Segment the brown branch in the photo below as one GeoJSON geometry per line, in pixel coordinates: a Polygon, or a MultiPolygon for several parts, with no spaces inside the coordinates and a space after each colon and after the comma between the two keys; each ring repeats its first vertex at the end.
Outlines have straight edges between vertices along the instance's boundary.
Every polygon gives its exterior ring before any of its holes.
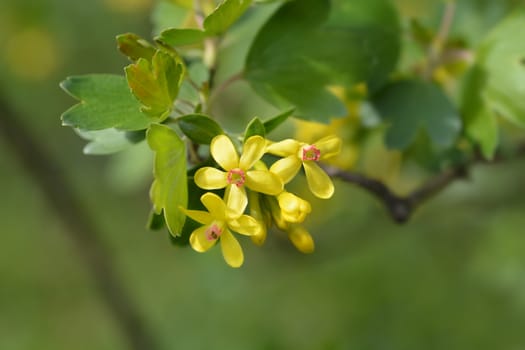
{"type": "Polygon", "coordinates": [[[420,187],[408,195],[404,196],[397,195],[381,181],[367,177],[361,174],[349,171],[342,170],[331,166],[323,165],[323,167],[330,177],[339,179],[346,182],[355,184],[368,191],[383,202],[391,217],[398,223],[403,223],[407,221],[418,207],[444,189],[453,182],[459,179],[463,179],[467,177],[467,166],[463,165],[448,170],[429,180],[420,187]]]}
{"type": "Polygon", "coordinates": [[[48,204],[54,211],[64,226],[69,237],[75,245],[78,253],[94,281],[103,299],[112,313],[129,343],[131,349],[142,350],[157,349],[155,338],[146,327],[141,314],[123,284],[114,268],[110,252],[100,238],[100,234],[93,223],[83,205],[82,200],[76,197],[74,189],[69,183],[64,175],[64,171],[57,163],[54,158],[45,152],[22,123],[16,117],[0,93],[0,133],[28,174],[41,190],[48,204]]]}

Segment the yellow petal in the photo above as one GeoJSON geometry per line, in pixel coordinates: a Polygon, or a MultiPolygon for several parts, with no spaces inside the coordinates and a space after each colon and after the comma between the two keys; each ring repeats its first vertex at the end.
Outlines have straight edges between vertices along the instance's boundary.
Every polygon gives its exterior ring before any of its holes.
{"type": "Polygon", "coordinates": [[[213,216],[209,213],[204,211],[194,210],[189,210],[182,208],[180,208],[185,214],[186,215],[192,219],[197,222],[205,225],[209,224],[214,220],[213,216]]]}
{"type": "Polygon", "coordinates": [[[240,267],[243,263],[244,258],[242,249],[238,241],[228,229],[225,229],[220,238],[222,254],[227,264],[234,268],[240,267]]]}
{"type": "Polygon", "coordinates": [[[264,243],[266,239],[267,235],[267,230],[265,226],[263,225],[261,225],[261,230],[256,234],[251,236],[251,239],[253,243],[259,246],[262,246],[264,243]]]}
{"type": "Polygon", "coordinates": [[[225,196],[225,200],[227,208],[227,216],[230,218],[234,218],[238,217],[243,214],[245,210],[248,203],[247,195],[244,186],[238,187],[235,185],[230,185],[226,187],[225,196]]]}
{"type": "Polygon", "coordinates": [[[270,172],[271,172],[279,176],[282,180],[284,184],[285,184],[291,181],[300,169],[302,163],[296,155],[292,155],[285,158],[283,158],[275,162],[270,168],[270,172]]]}
{"type": "Polygon", "coordinates": [[[261,159],[265,152],[265,148],[266,142],[264,138],[260,136],[256,135],[249,138],[245,143],[243,147],[243,152],[240,158],[239,167],[240,169],[248,170],[253,167],[256,162],[261,159]]]}
{"type": "Polygon", "coordinates": [[[294,223],[298,223],[303,222],[306,217],[311,211],[311,207],[310,203],[295,195],[291,193],[285,191],[277,197],[279,205],[281,209],[283,219],[289,222],[294,223]]]}
{"type": "Polygon", "coordinates": [[[283,191],[283,183],[280,177],[277,175],[268,171],[253,170],[246,173],[246,180],[245,185],[250,189],[254,191],[266,194],[272,195],[276,195],[283,191]]]}
{"type": "Polygon", "coordinates": [[[320,198],[326,199],[331,197],[334,192],[334,186],[329,176],[313,161],[304,161],[303,164],[307,181],[309,188],[314,195],[320,198]]]}
{"type": "Polygon", "coordinates": [[[325,159],[337,155],[341,150],[341,146],[342,142],[340,138],[333,135],[329,135],[319,140],[314,144],[320,151],[320,159],[325,159]]]}
{"type": "Polygon", "coordinates": [[[214,189],[220,189],[226,187],[227,183],[227,173],[215,168],[211,167],[202,167],[195,173],[194,178],[195,183],[201,188],[209,190],[214,189]]]}
{"type": "Polygon", "coordinates": [[[280,229],[284,231],[288,229],[289,223],[285,221],[283,217],[282,216],[282,211],[278,204],[277,199],[274,197],[267,197],[267,201],[266,203],[270,210],[271,217],[276,226],[280,229]]]}
{"type": "Polygon", "coordinates": [[[265,219],[264,214],[268,214],[268,212],[263,213],[261,209],[260,201],[260,197],[259,193],[253,191],[249,191],[248,195],[249,199],[250,214],[253,218],[259,222],[261,229],[259,232],[251,236],[252,241],[257,245],[261,246],[265,241],[267,234],[265,219]]]}
{"type": "Polygon", "coordinates": [[[225,135],[218,135],[211,140],[210,152],[215,161],[225,170],[230,170],[238,167],[239,163],[239,160],[237,152],[231,140],[225,135]]]}
{"type": "Polygon", "coordinates": [[[217,195],[210,192],[208,192],[201,196],[201,201],[206,208],[214,219],[221,221],[225,221],[226,213],[226,206],[223,200],[217,195]]]}
{"type": "Polygon", "coordinates": [[[192,247],[195,251],[200,252],[205,252],[211,248],[216,242],[216,240],[208,240],[206,236],[206,232],[209,227],[207,226],[201,226],[192,232],[189,240],[192,247]]]}
{"type": "Polygon", "coordinates": [[[292,226],[288,232],[288,236],[290,240],[299,251],[306,254],[314,252],[315,247],[313,239],[309,233],[303,227],[299,226],[292,226]]]}
{"type": "Polygon", "coordinates": [[[291,139],[286,139],[279,142],[273,143],[267,146],[266,151],[268,153],[283,157],[286,157],[293,154],[297,154],[301,145],[298,141],[291,139]]]}
{"type": "Polygon", "coordinates": [[[231,220],[230,219],[227,223],[231,230],[241,234],[249,236],[256,235],[262,230],[261,224],[256,220],[252,217],[247,215],[243,215],[235,219],[231,220]]]}

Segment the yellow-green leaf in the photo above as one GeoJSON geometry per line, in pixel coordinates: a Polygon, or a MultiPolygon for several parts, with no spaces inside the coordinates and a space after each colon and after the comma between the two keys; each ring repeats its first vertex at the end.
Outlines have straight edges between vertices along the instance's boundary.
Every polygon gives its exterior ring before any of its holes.
{"type": "Polygon", "coordinates": [[[157,41],[161,41],[173,46],[181,46],[195,44],[202,42],[206,38],[206,33],[202,30],[190,28],[170,28],[161,32],[161,33],[156,39],[157,41]]]}
{"type": "Polygon", "coordinates": [[[164,218],[168,228],[172,235],[176,236],[180,235],[185,219],[184,213],[179,209],[180,207],[187,208],[188,198],[187,176],[186,169],[186,149],[185,145],[176,132],[167,126],[153,123],[147,132],[146,138],[151,149],[155,152],[154,175],[155,179],[151,189],[150,194],[154,210],[157,214],[164,213],[164,218]]]}
{"type": "Polygon", "coordinates": [[[155,47],[137,35],[132,33],[124,33],[126,34],[121,34],[116,37],[118,49],[132,61],[137,61],[139,58],[143,58],[147,60],[151,60],[156,51],[155,47]]]}
{"type": "Polygon", "coordinates": [[[164,120],[172,110],[173,102],[177,96],[183,76],[183,66],[171,55],[159,49],[150,61],[140,57],[137,62],[126,67],[125,70],[128,83],[133,93],[142,104],[142,111],[147,114],[158,119],[158,121],[164,120]]]}

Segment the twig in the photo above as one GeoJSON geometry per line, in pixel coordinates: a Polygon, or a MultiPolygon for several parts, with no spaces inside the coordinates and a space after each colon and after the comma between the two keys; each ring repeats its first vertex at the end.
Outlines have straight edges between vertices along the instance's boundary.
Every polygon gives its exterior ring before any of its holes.
{"type": "Polygon", "coordinates": [[[142,350],[157,349],[155,338],[146,327],[140,312],[125,288],[113,266],[111,254],[100,238],[100,234],[91,220],[80,199],[76,197],[74,189],[67,180],[63,171],[52,156],[48,155],[13,113],[0,93],[0,132],[13,152],[34,182],[38,185],[49,205],[54,210],[64,226],[69,237],[76,246],[77,250],[96,285],[102,297],[118,323],[128,342],[131,349],[142,350]]]}
{"type": "Polygon", "coordinates": [[[396,194],[383,183],[381,181],[367,177],[361,174],[336,168],[331,166],[323,165],[323,167],[330,177],[340,179],[346,182],[355,184],[368,191],[382,201],[392,218],[399,223],[403,223],[407,221],[418,207],[441,191],[454,181],[459,179],[463,179],[467,177],[467,166],[463,165],[448,170],[431,179],[407,196],[400,196],[396,194]]]}
{"type": "Polygon", "coordinates": [[[241,80],[244,76],[244,72],[242,71],[231,76],[214,89],[212,91],[208,100],[208,106],[212,106],[214,100],[230,86],[237,81],[241,80]]]}

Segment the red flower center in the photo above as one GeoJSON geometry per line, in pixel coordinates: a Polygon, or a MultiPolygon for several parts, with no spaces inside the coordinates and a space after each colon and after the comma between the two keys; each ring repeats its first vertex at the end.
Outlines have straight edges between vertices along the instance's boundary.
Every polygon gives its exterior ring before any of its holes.
{"type": "Polygon", "coordinates": [[[222,233],[222,231],[216,224],[212,224],[206,231],[206,237],[209,241],[216,240],[219,238],[222,233]]]}
{"type": "Polygon", "coordinates": [[[237,187],[241,187],[245,182],[246,178],[245,173],[242,169],[237,168],[229,171],[227,175],[227,181],[229,184],[233,184],[237,186],[237,187]]]}
{"type": "Polygon", "coordinates": [[[309,146],[304,146],[302,150],[303,150],[302,159],[304,161],[318,161],[320,158],[321,153],[319,149],[314,145],[307,145],[309,146]]]}

